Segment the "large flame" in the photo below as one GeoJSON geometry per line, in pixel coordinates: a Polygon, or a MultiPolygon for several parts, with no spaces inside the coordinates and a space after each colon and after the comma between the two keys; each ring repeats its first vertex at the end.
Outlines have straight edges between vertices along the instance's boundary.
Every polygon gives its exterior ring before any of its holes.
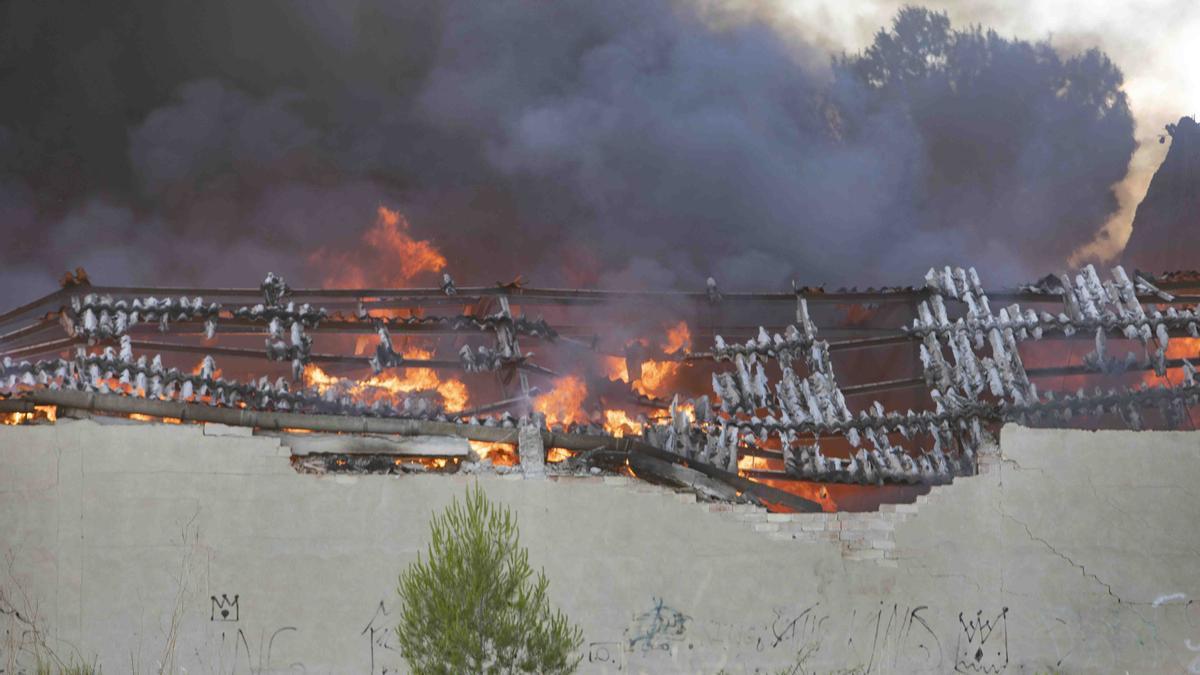
{"type": "MultiPolygon", "coordinates": [[[[457,412],[465,409],[469,402],[469,394],[466,385],[459,380],[452,378],[443,379],[432,368],[402,368],[399,373],[393,372],[382,373],[363,380],[330,376],[313,363],[305,367],[305,383],[323,393],[332,388],[368,402],[382,400],[402,393],[425,392],[436,392],[442,397],[445,410],[449,412],[457,412]]],[[[410,347],[404,350],[403,357],[410,359],[430,359],[433,353],[420,348],[410,347]]]]}
{"type": "MultiPolygon", "coordinates": [[[[613,380],[619,380],[631,384],[631,388],[645,396],[662,397],[672,393],[674,380],[681,367],[681,363],[677,361],[657,360],[646,360],[641,363],[641,374],[639,378],[630,383],[627,362],[622,357],[609,356],[604,361],[607,376],[613,380]]],[[[692,342],[689,328],[684,320],[666,329],[666,338],[662,345],[662,352],[668,355],[681,354],[691,349],[692,342]]],[[[641,342],[643,346],[647,344],[645,340],[635,340],[629,343],[641,342]]]]}
{"type": "Polygon", "coordinates": [[[325,284],[332,287],[349,288],[365,288],[375,286],[403,286],[422,273],[438,272],[446,268],[447,260],[431,242],[414,239],[409,232],[410,226],[406,218],[399,212],[380,205],[377,210],[376,224],[363,234],[361,250],[350,252],[331,251],[323,247],[308,257],[310,263],[326,271],[325,284]]]}
{"type": "Polygon", "coordinates": [[[551,425],[558,424],[585,423],[589,420],[583,410],[583,403],[588,393],[587,386],[581,378],[575,375],[571,375],[555,379],[554,387],[548,392],[534,398],[534,409],[545,415],[547,423],[551,425]]]}

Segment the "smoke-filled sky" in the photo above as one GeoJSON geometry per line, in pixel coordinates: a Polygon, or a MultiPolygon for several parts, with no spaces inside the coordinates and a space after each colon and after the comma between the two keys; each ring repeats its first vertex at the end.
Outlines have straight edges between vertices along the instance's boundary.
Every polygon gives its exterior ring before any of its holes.
{"type": "Polygon", "coordinates": [[[271,270],[299,286],[357,277],[341,268],[366,266],[368,279],[393,280],[405,264],[380,253],[379,206],[402,212],[400,236],[430,241],[460,284],[491,283],[523,274],[534,285],[699,288],[710,274],[726,288],[783,288],[791,278],[807,284],[915,284],[929,265],[973,264],[1001,283],[1060,269],[1079,249],[1112,256],[1127,237],[1132,211],[1164,149],[1156,143],[1163,124],[1200,110],[1200,74],[1187,50],[1200,27],[1200,6],[1191,2],[929,2],[960,30],[979,22],[1008,38],[1049,42],[1057,56],[1022,48],[956,98],[907,88],[901,104],[832,74],[831,54],[860,52],[900,9],[899,2],[527,1],[161,2],[67,4],[9,0],[0,12],[0,308],[52,290],[65,270],[83,265],[95,283],[254,285],[271,270]],[[1120,100],[1100,101],[1098,117],[1029,97],[1015,84],[1086,69],[1080,53],[1099,46],[1123,72],[1134,129],[1120,100]]]}

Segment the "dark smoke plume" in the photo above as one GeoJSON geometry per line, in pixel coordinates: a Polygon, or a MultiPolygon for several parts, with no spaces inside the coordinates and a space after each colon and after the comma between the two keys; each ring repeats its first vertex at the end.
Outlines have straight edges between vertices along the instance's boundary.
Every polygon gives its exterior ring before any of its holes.
{"type": "Polygon", "coordinates": [[[1091,239],[1115,207],[1110,186],[1122,177],[1135,143],[1119,72],[1100,52],[1061,56],[1046,44],[1007,39],[980,29],[954,30],[944,15],[906,8],[865,53],[837,59],[766,19],[713,20],[712,3],[666,2],[269,2],[190,3],[140,0],[117,12],[105,2],[74,5],[14,0],[0,9],[0,281],[5,306],[51,290],[60,273],[81,264],[100,283],[254,285],[270,269],[297,285],[320,284],[330,273],[313,264],[314,250],[353,252],[382,204],[405,213],[415,235],[439,246],[459,284],[505,282],[520,272],[537,285],[664,286],[699,288],[710,274],[726,288],[784,287],[791,278],[810,284],[914,283],[929,265],[974,264],[993,281],[1030,278],[1062,265],[1071,250],[1091,239]]]}

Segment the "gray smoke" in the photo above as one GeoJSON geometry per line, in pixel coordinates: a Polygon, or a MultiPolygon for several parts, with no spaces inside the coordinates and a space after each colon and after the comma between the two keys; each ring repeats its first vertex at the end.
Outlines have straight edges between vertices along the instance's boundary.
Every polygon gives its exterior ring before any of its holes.
{"type": "Polygon", "coordinates": [[[1070,250],[1091,240],[1115,206],[1109,187],[1122,177],[1133,145],[1131,123],[1066,120],[1054,105],[1007,110],[1008,83],[1045,75],[1045,60],[1012,60],[969,100],[920,91],[897,103],[857,82],[831,76],[830,54],[811,39],[751,14],[720,23],[690,2],[496,2],[193,3],[138,0],[119,13],[95,3],[77,7],[13,0],[0,20],[0,164],[0,305],[12,305],[52,289],[63,271],[82,264],[96,283],[255,285],[269,269],[298,285],[319,284],[329,273],[309,258],[315,250],[355,251],[381,203],[406,214],[415,236],[436,243],[459,284],[504,282],[521,273],[537,285],[700,288],[710,274],[726,288],[784,288],[791,278],[806,284],[916,284],[929,265],[974,264],[996,281],[1029,278],[1062,266],[1070,250]],[[991,136],[1013,145],[995,158],[943,146],[991,136]],[[913,114],[949,102],[939,116],[913,114]],[[947,125],[969,133],[939,135],[947,125]]]}

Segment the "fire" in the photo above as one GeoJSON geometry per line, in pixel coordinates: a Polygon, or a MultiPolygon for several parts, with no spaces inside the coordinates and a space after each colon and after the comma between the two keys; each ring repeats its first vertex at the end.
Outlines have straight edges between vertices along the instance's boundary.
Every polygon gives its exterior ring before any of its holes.
{"type": "Polygon", "coordinates": [[[180,418],[170,417],[156,417],[149,415],[138,413],[129,413],[128,418],[133,420],[147,422],[154,422],[170,424],[182,424],[182,420],[180,418]]]}
{"type": "Polygon", "coordinates": [[[692,343],[690,331],[685,321],[680,321],[679,323],[667,329],[667,340],[662,350],[667,354],[671,354],[682,351],[690,351],[692,343]]]}
{"type": "Polygon", "coordinates": [[[0,413],[0,425],[20,425],[40,419],[52,422],[56,421],[57,417],[57,406],[36,405],[33,412],[0,413]]]}
{"type": "Polygon", "coordinates": [[[759,482],[793,494],[819,504],[824,512],[835,512],[839,510],[838,504],[830,494],[828,488],[822,484],[806,481],[763,479],[751,479],[759,482]]]}
{"type": "Polygon", "coordinates": [[[325,285],[344,288],[363,288],[382,285],[402,286],[423,273],[438,272],[446,268],[447,260],[431,242],[414,239],[409,232],[410,226],[406,218],[399,212],[380,205],[377,210],[376,223],[361,236],[362,250],[357,252],[332,252],[323,247],[309,256],[309,263],[331,271],[325,278],[325,285]]]}
{"type": "Polygon", "coordinates": [[[418,464],[428,469],[437,471],[445,469],[449,461],[445,458],[428,458],[422,457],[420,458],[395,458],[393,462],[395,466],[402,466],[406,464],[418,464]]]}
{"type": "Polygon", "coordinates": [[[0,413],[0,424],[5,425],[19,425],[32,418],[32,413],[0,413]]]}
{"type": "MultiPolygon", "coordinates": [[[[1168,360],[1181,358],[1186,359],[1200,369],[1200,338],[1181,338],[1171,337],[1165,354],[1168,360]]],[[[1154,387],[1161,383],[1168,383],[1173,386],[1182,385],[1184,373],[1182,367],[1168,370],[1165,377],[1160,378],[1152,371],[1147,372],[1143,377],[1143,382],[1154,387]]]]}
{"type": "Polygon", "coordinates": [[[626,411],[616,409],[604,410],[605,422],[604,426],[606,431],[613,436],[618,437],[623,437],[627,435],[640,435],[644,427],[642,423],[630,417],[626,411]]]}
{"type": "Polygon", "coordinates": [[[356,336],[354,351],[354,355],[362,355],[371,353],[377,340],[374,336],[366,335],[356,336]]]}
{"type": "MultiPolygon", "coordinates": [[[[394,396],[401,393],[435,391],[442,397],[444,408],[449,412],[457,412],[466,408],[469,402],[469,394],[465,383],[453,378],[443,379],[432,368],[403,368],[400,375],[394,372],[382,373],[362,381],[349,378],[342,378],[328,375],[318,366],[310,363],[305,369],[305,381],[322,393],[332,388],[369,401],[379,400],[386,396],[394,396]]],[[[411,359],[428,359],[432,357],[432,351],[411,347],[404,350],[403,357],[411,359]]]]}
{"type": "MultiPolygon", "coordinates": [[[[634,390],[646,396],[661,397],[671,393],[672,385],[681,367],[681,363],[677,361],[655,360],[646,360],[641,363],[641,376],[631,383],[625,358],[610,356],[605,358],[604,363],[606,374],[610,380],[618,380],[629,383],[634,390]]],[[[690,350],[692,342],[689,328],[684,320],[666,329],[666,340],[662,347],[663,353],[668,355],[686,352],[690,350]]],[[[636,340],[628,344],[639,341],[645,346],[646,340],[636,340]]]]}
{"type": "MultiPolygon", "coordinates": [[[[204,361],[202,360],[194,366],[191,372],[194,375],[201,375],[203,370],[204,361]]],[[[219,368],[215,368],[211,376],[214,380],[222,377],[222,370],[219,368]]]]}
{"type": "Polygon", "coordinates": [[[558,463],[571,458],[575,454],[572,452],[562,448],[550,448],[547,452],[546,461],[550,463],[558,463]]]}
{"type": "Polygon", "coordinates": [[[669,393],[671,383],[679,371],[681,366],[679,362],[649,360],[642,364],[642,376],[633,383],[634,389],[647,396],[662,396],[669,393]]]}
{"type": "Polygon", "coordinates": [[[766,458],[750,455],[742,455],[738,460],[738,466],[739,474],[744,475],[742,472],[749,470],[768,470],[772,468],[768,463],[768,459],[766,458]]]}
{"type": "Polygon", "coordinates": [[[582,408],[588,393],[586,385],[580,377],[572,375],[556,379],[553,389],[546,393],[538,396],[534,400],[534,409],[546,416],[547,424],[552,425],[556,424],[583,423],[589,421],[582,408]]]}
{"type": "Polygon", "coordinates": [[[629,380],[627,365],[624,358],[616,356],[607,356],[603,358],[607,377],[611,380],[619,380],[625,382],[629,380]]]}
{"type": "Polygon", "coordinates": [[[507,443],[478,441],[472,440],[468,442],[472,450],[482,458],[490,460],[493,465],[500,466],[513,466],[519,464],[519,455],[515,445],[507,443]]]}

